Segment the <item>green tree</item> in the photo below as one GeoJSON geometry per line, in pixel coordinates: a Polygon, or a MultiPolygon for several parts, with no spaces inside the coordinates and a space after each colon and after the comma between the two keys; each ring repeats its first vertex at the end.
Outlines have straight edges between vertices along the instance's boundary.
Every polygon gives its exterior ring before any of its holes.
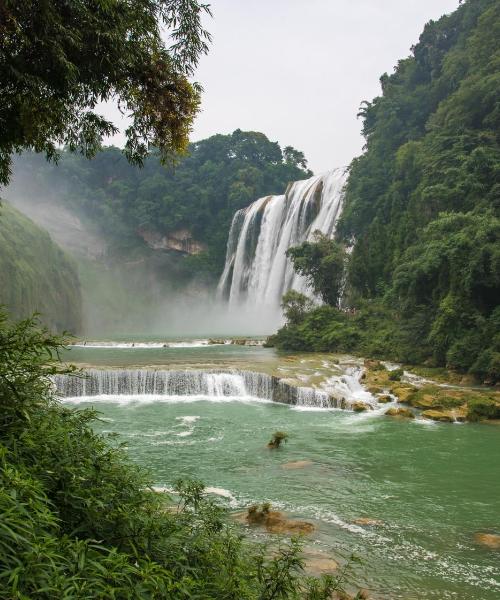
{"type": "Polygon", "coordinates": [[[42,2],[31,0],[4,0],[0,8],[0,183],[6,184],[9,179],[11,154],[28,148],[45,153],[48,158],[58,158],[58,145],[62,144],[89,157],[96,153],[104,136],[117,131],[112,123],[96,112],[96,103],[112,99],[117,100],[122,111],[131,116],[132,121],[126,132],[125,154],[132,162],[141,164],[151,146],[157,148],[164,160],[173,151],[186,150],[190,127],[198,108],[200,88],[189,81],[200,55],[206,51],[210,37],[201,24],[201,14],[209,11],[209,7],[194,0],[145,0],[140,2],[93,0],[49,0],[42,2]],[[166,27],[172,43],[168,47],[161,37],[161,27],[166,27]]]}
{"type": "Polygon", "coordinates": [[[313,301],[305,295],[292,289],[283,295],[281,305],[287,323],[292,324],[297,324],[301,322],[309,311],[313,308],[313,301]]]}
{"type": "Polygon", "coordinates": [[[307,241],[296,247],[291,248],[287,251],[287,255],[292,261],[295,271],[304,276],[314,292],[321,297],[324,302],[332,306],[337,306],[340,299],[346,258],[346,254],[341,244],[316,231],[313,242],[307,241]]]}

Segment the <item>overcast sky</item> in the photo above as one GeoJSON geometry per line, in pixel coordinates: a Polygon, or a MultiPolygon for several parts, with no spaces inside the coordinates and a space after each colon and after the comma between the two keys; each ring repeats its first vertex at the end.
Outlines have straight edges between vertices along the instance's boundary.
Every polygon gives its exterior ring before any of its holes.
{"type": "MultiPolygon", "coordinates": [[[[229,133],[236,129],[260,131],[283,146],[291,145],[304,152],[313,171],[319,172],[347,164],[361,152],[363,141],[360,134],[361,122],[355,117],[361,101],[371,99],[380,93],[379,78],[382,73],[391,72],[398,59],[408,56],[411,46],[416,43],[425,23],[457,8],[459,0],[211,0],[214,19],[205,24],[214,37],[210,53],[201,60],[196,77],[205,90],[202,100],[202,110],[195,123],[192,140],[196,141],[217,133],[229,133]]],[[[116,119],[116,111],[108,107],[105,112],[116,119]]],[[[112,142],[122,145],[119,136],[112,142]]]]}

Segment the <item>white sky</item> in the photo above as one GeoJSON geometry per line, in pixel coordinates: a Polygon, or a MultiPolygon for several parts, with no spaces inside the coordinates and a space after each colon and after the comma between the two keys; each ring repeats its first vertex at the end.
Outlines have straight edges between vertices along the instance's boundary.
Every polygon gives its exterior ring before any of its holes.
{"type": "MultiPolygon", "coordinates": [[[[408,56],[411,46],[416,43],[425,23],[457,8],[459,0],[210,0],[214,17],[205,24],[214,37],[210,53],[201,60],[195,79],[203,85],[202,111],[196,121],[191,139],[195,141],[217,133],[229,133],[236,129],[261,131],[282,146],[291,145],[304,152],[312,170],[318,172],[347,164],[361,152],[363,142],[360,132],[361,123],[356,117],[361,100],[370,100],[380,92],[379,77],[385,72],[391,72],[399,59],[408,56]]],[[[103,112],[121,125],[116,109],[108,105],[103,112]]],[[[124,137],[117,135],[111,142],[121,146],[124,137]]]]}

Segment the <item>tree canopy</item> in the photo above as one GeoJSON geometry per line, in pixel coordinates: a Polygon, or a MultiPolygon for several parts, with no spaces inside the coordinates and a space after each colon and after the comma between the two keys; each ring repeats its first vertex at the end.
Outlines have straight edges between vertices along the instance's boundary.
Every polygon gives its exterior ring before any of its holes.
{"type": "Polygon", "coordinates": [[[125,0],[44,0],[4,0],[0,7],[0,184],[7,184],[12,153],[30,149],[45,153],[48,158],[56,158],[61,144],[88,157],[95,155],[104,136],[116,131],[115,126],[95,110],[100,101],[115,100],[123,112],[132,118],[126,133],[125,155],[134,163],[141,163],[153,145],[165,160],[170,153],[186,150],[192,121],[198,109],[200,88],[189,80],[201,54],[206,52],[210,36],[201,24],[201,16],[209,7],[194,0],[144,0],[132,2],[125,0]],[[162,34],[164,28],[168,41],[164,41],[162,34]]]}

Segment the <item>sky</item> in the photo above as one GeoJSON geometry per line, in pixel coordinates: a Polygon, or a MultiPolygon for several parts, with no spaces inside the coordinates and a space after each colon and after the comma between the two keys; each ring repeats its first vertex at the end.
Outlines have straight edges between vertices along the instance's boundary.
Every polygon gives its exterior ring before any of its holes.
{"type": "MultiPolygon", "coordinates": [[[[260,131],[282,146],[290,145],[304,152],[311,169],[316,173],[346,165],[362,151],[361,121],[356,117],[361,101],[371,99],[380,94],[379,77],[386,72],[391,73],[398,60],[409,56],[411,46],[417,42],[425,23],[457,8],[460,0],[211,0],[213,19],[206,19],[205,25],[214,38],[209,53],[201,59],[195,78],[204,88],[201,111],[195,122],[191,138],[193,142],[217,133],[230,133],[236,129],[260,131]]],[[[114,106],[102,106],[104,113],[123,128],[123,122],[114,106]]],[[[124,136],[118,135],[110,141],[122,146],[124,136]]]]}

